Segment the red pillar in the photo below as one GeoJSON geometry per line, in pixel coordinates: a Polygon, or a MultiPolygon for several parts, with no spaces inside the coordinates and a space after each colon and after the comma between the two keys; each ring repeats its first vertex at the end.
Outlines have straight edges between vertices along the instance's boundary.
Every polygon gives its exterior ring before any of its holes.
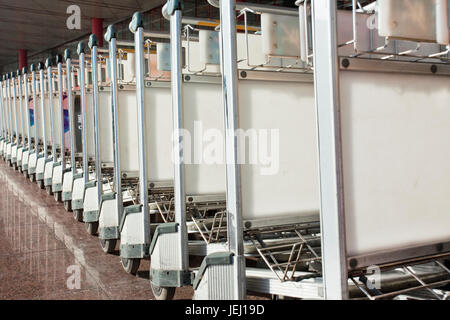
{"type": "Polygon", "coordinates": [[[28,65],[27,58],[27,50],[23,49],[19,49],[18,51],[19,65],[19,69],[22,70],[22,68],[27,66],[28,65]]]}
{"type": "Polygon", "coordinates": [[[99,18],[93,18],[91,19],[92,29],[92,34],[95,34],[98,40],[98,44],[100,48],[101,47],[103,46],[103,19],[99,18]]]}

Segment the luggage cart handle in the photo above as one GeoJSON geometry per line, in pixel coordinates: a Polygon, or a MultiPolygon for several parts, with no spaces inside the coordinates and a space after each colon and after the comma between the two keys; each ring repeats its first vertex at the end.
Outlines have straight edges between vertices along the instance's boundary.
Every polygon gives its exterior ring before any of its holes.
{"type": "Polygon", "coordinates": [[[104,36],[104,39],[108,42],[112,42],[110,41],[114,38],[117,38],[117,34],[114,25],[109,25],[107,28],[107,30],[104,36]]]}
{"type": "Polygon", "coordinates": [[[92,50],[93,47],[97,47],[98,45],[98,40],[95,34],[91,34],[89,37],[88,45],[91,50],[92,50]]]}
{"type": "Polygon", "coordinates": [[[132,33],[136,33],[137,29],[141,27],[143,28],[143,23],[142,14],[141,12],[137,12],[135,13],[134,13],[131,21],[129,25],[129,29],[132,33]]]}

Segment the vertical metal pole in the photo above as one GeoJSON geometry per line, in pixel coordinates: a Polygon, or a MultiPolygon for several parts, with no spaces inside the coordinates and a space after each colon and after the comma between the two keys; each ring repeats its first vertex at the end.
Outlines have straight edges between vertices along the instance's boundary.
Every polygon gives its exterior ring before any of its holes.
{"type": "Polygon", "coordinates": [[[48,95],[50,110],[50,120],[51,136],[52,152],[53,162],[56,163],[57,161],[56,146],[56,142],[54,124],[54,120],[53,99],[53,86],[52,69],[52,65],[51,60],[49,57],[46,62],[47,73],[48,87],[48,95]]]}
{"type": "Polygon", "coordinates": [[[105,36],[107,41],[109,42],[109,60],[111,88],[112,97],[111,102],[111,106],[113,118],[113,134],[114,156],[114,185],[117,202],[117,212],[119,216],[119,221],[120,221],[123,209],[122,190],[121,181],[120,158],[119,124],[118,111],[118,102],[117,95],[118,97],[117,76],[117,66],[116,53],[117,49],[116,40],[116,32],[114,26],[109,25],[105,36]]]}
{"type": "Polygon", "coordinates": [[[38,107],[38,103],[36,95],[37,94],[36,81],[36,73],[34,69],[34,65],[31,66],[32,76],[32,88],[33,98],[34,118],[34,135],[35,139],[34,146],[36,156],[36,160],[37,159],[39,152],[38,129],[38,123],[39,125],[38,116],[38,112],[39,108],[38,107]]]}
{"type": "Polygon", "coordinates": [[[21,129],[20,131],[22,139],[20,142],[20,146],[23,147],[25,139],[24,134],[23,112],[23,108],[22,89],[21,74],[20,70],[17,70],[18,93],[19,97],[19,114],[21,129]]]}
{"type": "Polygon", "coordinates": [[[72,96],[72,77],[71,62],[70,53],[69,49],[66,49],[64,54],[66,62],[67,84],[67,89],[66,87],[67,93],[68,104],[69,122],[70,140],[71,170],[73,175],[76,173],[75,146],[74,119],[74,114],[72,96]]]}
{"type": "Polygon", "coordinates": [[[336,38],[337,20],[336,1],[313,1],[313,29],[314,63],[315,95],[317,119],[319,156],[321,221],[323,278],[325,299],[344,299],[348,298],[345,238],[344,209],[341,142],[340,121],[339,79],[338,56],[336,38]]]}
{"type": "Polygon", "coordinates": [[[79,55],[79,71],[80,93],[81,108],[82,118],[82,137],[83,159],[83,177],[85,185],[89,180],[89,176],[88,155],[87,148],[88,150],[87,143],[86,123],[87,121],[86,117],[85,94],[86,90],[85,85],[86,87],[85,71],[86,67],[85,62],[84,43],[80,42],[78,46],[77,51],[79,55]]]}
{"type": "Polygon", "coordinates": [[[238,137],[235,135],[239,125],[238,110],[238,93],[236,39],[236,29],[235,0],[220,0],[221,31],[223,55],[222,54],[223,73],[222,77],[223,83],[223,98],[225,117],[225,150],[226,154],[227,200],[228,232],[229,250],[234,253],[234,277],[233,281],[234,293],[234,299],[244,299],[246,295],[245,266],[243,243],[242,217],[241,196],[240,169],[238,162],[238,137]]]}
{"type": "Polygon", "coordinates": [[[40,95],[41,101],[40,105],[42,121],[43,135],[43,137],[44,159],[47,159],[48,153],[48,146],[47,135],[46,122],[45,101],[45,96],[44,87],[45,83],[44,66],[41,62],[39,65],[40,73],[40,95]]]}
{"type": "Polygon", "coordinates": [[[10,74],[8,78],[7,85],[8,83],[7,93],[8,99],[8,103],[9,123],[9,134],[10,140],[9,138],[11,145],[14,141],[13,142],[14,137],[13,127],[12,112],[12,104],[11,99],[12,101],[11,88],[12,85],[11,82],[13,78],[12,79],[12,74],[10,74]]]}
{"type": "Polygon", "coordinates": [[[61,163],[63,175],[66,167],[65,154],[65,149],[64,138],[65,134],[64,129],[64,118],[63,95],[63,86],[62,63],[62,56],[58,54],[56,58],[57,60],[58,83],[58,90],[60,114],[60,129],[61,127],[60,137],[61,159],[61,163]]]}
{"type": "Polygon", "coordinates": [[[12,79],[13,93],[12,100],[13,98],[14,114],[15,132],[16,135],[15,142],[18,147],[19,144],[19,134],[18,130],[17,111],[16,94],[16,90],[15,77],[13,72],[12,74],[12,79]]]}
{"type": "Polygon", "coordinates": [[[28,143],[28,151],[31,152],[31,137],[30,120],[30,116],[28,104],[29,97],[28,86],[28,79],[27,70],[25,66],[22,70],[24,86],[24,93],[25,97],[24,98],[25,102],[26,114],[26,118],[28,143]]]}
{"type": "Polygon", "coordinates": [[[98,88],[98,67],[97,63],[98,56],[97,37],[92,34],[89,40],[89,46],[91,49],[91,63],[92,75],[93,97],[94,119],[94,133],[95,155],[95,168],[96,178],[97,198],[100,205],[101,199],[102,186],[101,163],[100,149],[99,132],[99,117],[98,88]]]}
{"type": "Polygon", "coordinates": [[[136,98],[138,115],[138,141],[139,149],[138,147],[139,159],[139,183],[140,203],[142,206],[142,220],[141,231],[144,236],[145,243],[149,243],[150,237],[148,215],[148,187],[147,164],[147,157],[145,123],[144,94],[144,60],[143,55],[144,55],[143,32],[142,20],[139,18],[140,22],[133,31],[135,34],[135,38],[136,88],[136,98]]]}
{"type": "Polygon", "coordinates": [[[1,110],[0,109],[1,116],[0,126],[1,139],[2,137],[4,141],[5,140],[4,123],[4,101],[3,90],[3,86],[5,82],[5,80],[4,75],[1,79],[0,77],[0,94],[1,104],[0,106],[1,110]]]}
{"type": "Polygon", "coordinates": [[[174,193],[175,221],[179,224],[177,236],[177,240],[179,248],[179,270],[188,270],[189,266],[188,251],[187,245],[188,241],[186,226],[185,186],[183,150],[183,141],[182,130],[184,126],[183,117],[182,90],[182,54],[181,31],[182,25],[181,21],[182,17],[182,12],[181,8],[175,8],[170,17],[171,60],[171,78],[173,125],[174,135],[173,144],[174,166],[174,193]]]}

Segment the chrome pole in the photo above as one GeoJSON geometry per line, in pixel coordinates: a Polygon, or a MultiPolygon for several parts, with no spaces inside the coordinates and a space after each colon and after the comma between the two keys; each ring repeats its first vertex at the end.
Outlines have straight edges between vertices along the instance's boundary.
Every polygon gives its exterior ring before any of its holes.
{"type": "Polygon", "coordinates": [[[74,114],[72,96],[72,76],[71,63],[70,50],[66,49],[64,53],[64,57],[66,61],[67,83],[67,90],[68,108],[69,122],[70,140],[71,170],[74,175],[76,173],[75,152],[75,144],[74,121],[74,114]]]}
{"type": "Polygon", "coordinates": [[[42,63],[39,63],[40,79],[40,87],[41,105],[40,103],[41,109],[42,123],[43,131],[43,135],[44,139],[43,143],[44,151],[44,159],[47,159],[48,153],[48,143],[47,139],[46,120],[45,103],[45,99],[44,94],[45,96],[44,87],[45,83],[44,66],[42,63]]]}
{"type": "Polygon", "coordinates": [[[178,251],[180,255],[178,268],[181,270],[188,270],[189,266],[188,251],[188,240],[186,226],[185,180],[184,171],[183,148],[183,140],[182,131],[184,126],[183,117],[182,90],[182,45],[181,41],[182,17],[182,7],[180,1],[175,9],[174,7],[170,15],[171,73],[171,78],[173,125],[173,136],[174,176],[174,194],[175,220],[178,224],[177,240],[180,250],[178,251]]]}
{"type": "Polygon", "coordinates": [[[65,150],[64,135],[65,137],[64,126],[64,118],[63,95],[63,85],[62,64],[63,58],[59,53],[56,57],[57,68],[58,78],[58,97],[60,112],[60,126],[61,130],[60,135],[61,160],[61,162],[62,169],[63,175],[66,167],[65,150]]]}
{"type": "Polygon", "coordinates": [[[26,118],[28,143],[28,151],[31,152],[31,135],[30,120],[30,116],[28,102],[29,98],[28,85],[28,78],[27,69],[25,66],[22,70],[24,86],[24,96],[26,112],[26,118]]]}
{"type": "Polygon", "coordinates": [[[57,161],[56,146],[56,142],[54,126],[54,120],[53,99],[53,86],[52,67],[52,63],[51,58],[47,58],[46,63],[47,72],[48,88],[48,95],[50,110],[51,137],[52,151],[53,162],[56,163],[57,161]]]}
{"type": "Polygon", "coordinates": [[[17,112],[16,93],[15,75],[12,71],[11,76],[12,74],[12,80],[13,94],[12,98],[13,100],[14,114],[15,132],[16,136],[15,141],[15,143],[18,147],[19,143],[19,134],[18,129],[17,112]]]}
{"type": "Polygon", "coordinates": [[[80,42],[77,48],[77,52],[79,56],[79,73],[80,91],[80,95],[82,118],[82,131],[83,169],[83,177],[85,185],[89,180],[89,168],[88,164],[87,143],[87,139],[86,124],[87,120],[86,117],[85,94],[86,89],[85,68],[86,68],[85,63],[85,44],[82,42],[80,42]]]}
{"type": "Polygon", "coordinates": [[[342,166],[341,133],[340,128],[339,74],[339,68],[337,46],[337,10],[335,1],[312,1],[313,19],[313,37],[315,96],[318,139],[320,187],[320,212],[322,251],[322,273],[325,299],[339,300],[348,298],[348,280],[346,258],[345,227],[344,212],[344,192],[342,166]]]}
{"type": "Polygon", "coordinates": [[[9,73],[7,82],[8,86],[7,91],[8,103],[9,123],[9,134],[10,140],[9,138],[11,145],[14,141],[13,142],[14,137],[13,129],[12,110],[12,104],[11,99],[12,101],[11,86],[12,86],[11,82],[13,78],[11,73],[10,75],[9,73]]]}
{"type": "Polygon", "coordinates": [[[117,212],[119,216],[119,221],[121,221],[123,206],[121,183],[120,156],[119,126],[118,109],[118,105],[117,68],[116,52],[117,48],[116,31],[113,25],[108,26],[105,38],[109,43],[109,60],[111,88],[112,97],[111,102],[111,106],[113,119],[113,123],[114,167],[114,186],[117,202],[117,212]]]}
{"type": "Polygon", "coordinates": [[[1,111],[0,109],[1,115],[1,119],[0,123],[1,129],[0,127],[1,137],[4,141],[5,140],[4,123],[4,99],[3,90],[3,86],[5,82],[5,79],[4,74],[0,79],[0,92],[1,106],[0,104],[1,111]]]}
{"type": "Polygon", "coordinates": [[[99,130],[99,118],[98,87],[98,68],[97,64],[98,58],[98,45],[97,38],[94,34],[90,34],[89,41],[88,45],[91,50],[91,61],[92,75],[93,97],[94,121],[94,136],[95,158],[95,171],[97,184],[96,184],[98,200],[100,202],[101,198],[102,186],[101,163],[100,151],[99,130]]]}
{"type": "Polygon", "coordinates": [[[239,147],[236,132],[239,127],[238,118],[238,92],[237,69],[235,0],[220,0],[221,33],[223,56],[222,54],[223,73],[222,77],[223,83],[223,98],[225,117],[225,143],[227,188],[226,186],[227,202],[228,238],[229,250],[234,253],[234,272],[233,277],[234,299],[244,299],[246,295],[245,266],[243,242],[240,170],[238,159],[238,151],[239,147]]]}
{"type": "Polygon", "coordinates": [[[32,88],[33,98],[34,118],[34,134],[35,140],[34,147],[37,160],[39,152],[38,129],[38,125],[39,121],[38,120],[38,106],[36,94],[37,94],[36,81],[36,74],[34,65],[31,65],[32,79],[32,88]]]}
{"type": "Polygon", "coordinates": [[[142,220],[141,228],[144,235],[145,243],[149,243],[150,237],[148,215],[148,187],[147,164],[146,136],[145,123],[144,96],[144,42],[143,44],[144,35],[142,19],[139,12],[134,14],[133,19],[138,22],[132,28],[130,24],[130,30],[134,33],[135,45],[136,81],[136,98],[138,113],[138,133],[139,175],[140,204],[142,205],[142,220]]]}
{"type": "Polygon", "coordinates": [[[23,110],[22,87],[22,82],[21,71],[17,69],[18,94],[19,96],[19,114],[21,129],[21,135],[22,139],[20,142],[20,146],[23,147],[24,147],[24,143],[25,139],[24,134],[23,110]]]}

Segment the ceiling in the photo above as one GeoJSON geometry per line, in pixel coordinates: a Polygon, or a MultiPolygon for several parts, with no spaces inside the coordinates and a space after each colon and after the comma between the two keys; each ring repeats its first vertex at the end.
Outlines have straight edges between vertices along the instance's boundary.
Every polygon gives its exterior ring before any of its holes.
{"type": "Polygon", "coordinates": [[[109,24],[131,17],[135,11],[147,11],[162,4],[166,0],[78,0],[74,1],[66,0],[0,0],[0,66],[8,67],[18,62],[18,49],[27,49],[29,56],[74,40],[90,33],[91,29],[91,18],[104,18],[104,28],[109,24]],[[65,12],[70,5],[79,5],[81,13],[81,30],[69,30],[65,24],[70,15],[65,12]]]}

